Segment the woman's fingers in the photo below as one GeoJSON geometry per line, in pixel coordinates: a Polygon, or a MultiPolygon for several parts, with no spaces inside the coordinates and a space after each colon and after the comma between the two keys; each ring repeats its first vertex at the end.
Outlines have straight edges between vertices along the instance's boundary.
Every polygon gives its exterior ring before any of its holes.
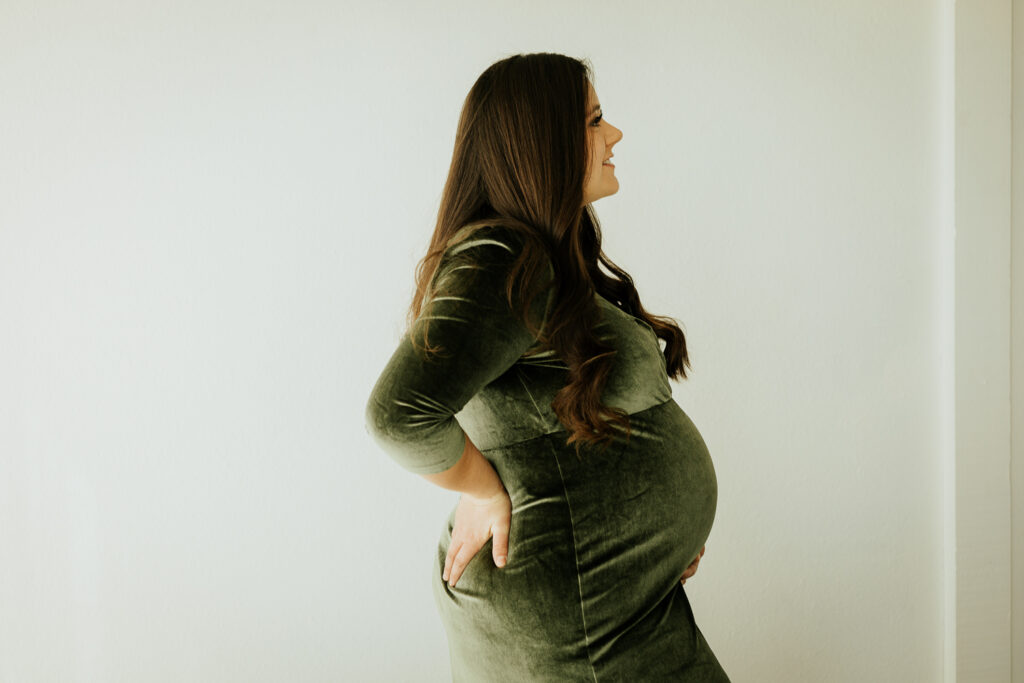
{"type": "Polygon", "coordinates": [[[468,563],[476,553],[467,552],[467,546],[463,543],[455,555],[450,568],[448,579],[449,586],[454,587],[468,563]]]}
{"type": "Polygon", "coordinates": [[[492,554],[496,567],[503,567],[506,563],[508,551],[508,528],[502,524],[498,524],[493,527],[493,543],[492,554]]]}
{"type": "Polygon", "coordinates": [[[489,539],[493,539],[492,550],[493,561],[498,568],[504,567],[507,562],[509,532],[511,521],[511,499],[503,488],[501,493],[491,498],[481,500],[465,494],[460,499],[455,511],[455,518],[452,526],[449,547],[442,573],[443,580],[448,582],[450,587],[454,587],[469,563],[485,545],[489,539]]]}
{"type": "Polygon", "coordinates": [[[681,583],[685,584],[686,579],[692,577],[696,572],[701,558],[705,552],[706,546],[700,550],[698,555],[691,563],[684,572],[681,578],[681,583]]]}
{"type": "Polygon", "coordinates": [[[461,542],[458,542],[453,538],[445,559],[444,569],[442,575],[443,580],[448,581],[452,567],[456,554],[461,547],[461,542]]]}
{"type": "Polygon", "coordinates": [[[694,559],[689,566],[687,571],[692,570],[691,575],[696,572],[697,567],[705,551],[706,547],[707,546],[703,546],[699,553],[694,559]]]}
{"type": "MultiPolygon", "coordinates": [[[[446,557],[442,575],[442,579],[448,582],[450,587],[454,587],[469,562],[479,550],[469,552],[470,545],[453,539],[446,557]]],[[[493,538],[493,557],[496,566],[500,568],[506,564],[508,550],[508,530],[500,525],[494,527],[493,538]]],[[[477,545],[482,547],[483,543],[477,545]]]]}

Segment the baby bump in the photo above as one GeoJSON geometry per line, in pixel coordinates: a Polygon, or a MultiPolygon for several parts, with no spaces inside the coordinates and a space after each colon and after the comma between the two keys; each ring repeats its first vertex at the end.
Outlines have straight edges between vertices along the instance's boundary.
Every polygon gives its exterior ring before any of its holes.
{"type": "Polygon", "coordinates": [[[480,611],[480,617],[569,646],[582,642],[581,626],[584,612],[591,639],[603,632],[616,633],[625,621],[642,614],[672,590],[709,535],[717,503],[717,484],[709,453],[698,431],[673,399],[631,415],[632,434],[603,452],[586,449],[577,460],[574,447],[565,445],[566,432],[558,432],[510,446],[483,451],[494,466],[513,501],[508,563],[502,569],[494,566],[491,539],[471,559],[454,589],[450,589],[440,576],[451,539],[454,506],[439,541],[434,581],[441,610],[480,611]]]}
{"type": "Polygon", "coordinates": [[[676,587],[684,570],[697,555],[710,534],[717,505],[717,482],[709,452],[699,432],[675,401],[669,401],[630,415],[631,435],[603,452],[590,450],[577,459],[572,448],[550,435],[571,516],[575,546],[588,624],[596,635],[615,632],[623,623],[638,619],[676,587]]]}
{"type": "Polygon", "coordinates": [[[668,553],[685,568],[697,555],[709,536],[717,508],[717,479],[708,448],[695,425],[675,401],[671,400],[630,416],[632,433],[616,460],[609,465],[621,476],[622,484],[611,489],[609,499],[616,501],[616,517],[620,519],[625,529],[641,534],[650,534],[652,551],[668,553]]]}

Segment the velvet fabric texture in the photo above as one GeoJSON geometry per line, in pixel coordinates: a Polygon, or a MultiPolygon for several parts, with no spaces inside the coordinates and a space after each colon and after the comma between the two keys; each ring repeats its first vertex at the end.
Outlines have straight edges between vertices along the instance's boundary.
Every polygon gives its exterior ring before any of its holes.
{"type": "MultiPolygon", "coordinates": [[[[466,433],[496,470],[513,503],[507,563],[500,569],[493,564],[491,539],[474,555],[453,589],[442,578],[457,502],[441,529],[431,578],[435,602],[448,639],[453,681],[462,683],[729,681],[698,626],[680,578],[709,536],[717,506],[717,482],[709,452],[695,425],[673,399],[659,340],[649,325],[596,294],[603,315],[596,332],[616,348],[615,363],[603,393],[603,402],[629,412],[632,430],[605,451],[584,445],[578,458],[549,403],[566,381],[567,367],[553,351],[545,351],[504,300],[504,279],[522,244],[517,233],[500,226],[484,226],[452,237],[433,281],[442,290],[428,300],[412,328],[415,335],[429,321],[429,342],[445,347],[443,356],[424,358],[405,334],[372,390],[366,405],[366,428],[381,448],[403,468],[420,474],[450,469],[461,457],[466,433]]],[[[531,302],[531,310],[545,320],[552,303],[550,289],[531,302]]]]}

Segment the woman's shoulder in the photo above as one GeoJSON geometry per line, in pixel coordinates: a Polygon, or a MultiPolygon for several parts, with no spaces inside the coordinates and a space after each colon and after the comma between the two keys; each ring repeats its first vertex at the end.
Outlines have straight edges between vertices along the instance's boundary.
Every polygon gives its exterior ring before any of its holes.
{"type": "Polygon", "coordinates": [[[445,249],[453,254],[477,246],[493,245],[511,252],[517,252],[522,250],[528,240],[536,240],[535,236],[530,228],[518,226],[514,224],[495,221],[487,222],[478,221],[464,226],[455,232],[447,242],[445,249]]]}
{"type": "Polygon", "coordinates": [[[446,266],[471,265],[485,266],[491,270],[507,270],[527,252],[525,259],[530,262],[529,272],[545,271],[549,276],[553,275],[553,264],[550,249],[537,231],[529,227],[497,222],[477,222],[463,227],[455,232],[446,244],[442,260],[446,266]]]}
{"type": "Polygon", "coordinates": [[[465,226],[456,232],[448,242],[436,275],[436,286],[462,296],[471,291],[471,296],[480,299],[504,300],[509,277],[515,272],[519,294],[533,291],[534,296],[546,292],[540,297],[546,301],[546,293],[553,281],[554,273],[550,253],[544,244],[526,229],[497,222],[489,223],[481,222],[465,226]],[[524,257],[523,252],[527,250],[527,242],[533,242],[532,247],[524,257]]]}

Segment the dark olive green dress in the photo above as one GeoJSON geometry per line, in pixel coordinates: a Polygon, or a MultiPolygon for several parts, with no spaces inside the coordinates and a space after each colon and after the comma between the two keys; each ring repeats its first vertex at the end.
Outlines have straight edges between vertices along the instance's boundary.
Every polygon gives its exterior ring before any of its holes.
{"type": "MultiPolygon", "coordinates": [[[[549,403],[566,381],[567,367],[553,352],[534,354],[541,346],[504,300],[504,278],[523,243],[515,231],[499,226],[485,226],[458,233],[448,245],[433,282],[445,290],[427,301],[413,333],[429,318],[429,341],[443,346],[449,355],[423,359],[404,335],[373,389],[366,406],[366,427],[382,449],[403,467],[415,473],[436,473],[454,466],[463,453],[465,433],[494,467],[512,500],[508,563],[499,569],[492,560],[492,539],[472,558],[453,589],[442,578],[457,502],[442,528],[431,573],[435,599],[448,639],[453,680],[459,683],[729,681],[697,625],[680,577],[708,539],[716,511],[717,483],[709,452],[697,428],[672,397],[663,353],[652,327],[597,294],[603,319],[596,332],[615,346],[614,366],[601,399],[629,412],[633,432],[604,451],[585,447],[578,459],[549,403]]],[[[531,303],[538,315],[547,313],[553,301],[548,291],[531,303]]]]}

